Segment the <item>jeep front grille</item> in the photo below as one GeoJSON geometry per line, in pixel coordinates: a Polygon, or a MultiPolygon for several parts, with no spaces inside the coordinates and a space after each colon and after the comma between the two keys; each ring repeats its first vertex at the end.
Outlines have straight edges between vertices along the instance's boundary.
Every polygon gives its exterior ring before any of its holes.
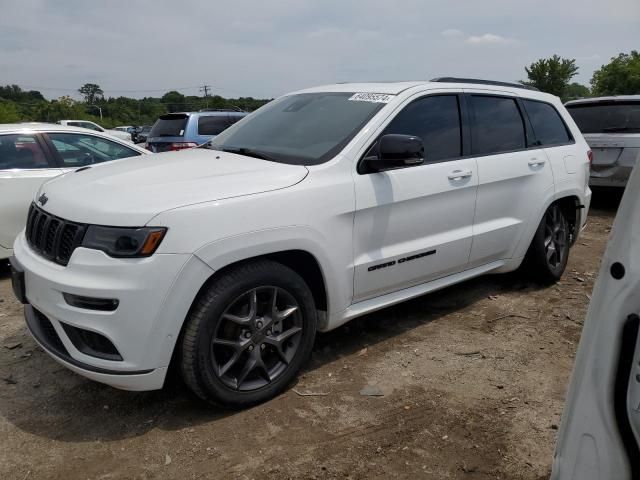
{"type": "Polygon", "coordinates": [[[32,203],[29,210],[25,233],[28,244],[37,252],[47,259],[59,264],[66,266],[75,248],[81,244],[86,229],[86,225],[67,221],[46,212],[32,203]]]}

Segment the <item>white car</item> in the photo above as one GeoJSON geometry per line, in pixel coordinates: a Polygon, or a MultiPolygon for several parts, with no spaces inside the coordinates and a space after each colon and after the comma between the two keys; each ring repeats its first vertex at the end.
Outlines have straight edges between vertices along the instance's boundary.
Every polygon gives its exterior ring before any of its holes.
{"type": "Polygon", "coordinates": [[[577,479],[584,480],[635,480],[640,473],[640,315],[640,257],[638,247],[640,236],[640,169],[636,165],[631,175],[617,214],[603,259],[583,329],[575,361],[574,369],[559,431],[551,480],[577,479]]]}
{"type": "Polygon", "coordinates": [[[78,127],[96,131],[102,133],[107,134],[120,139],[128,142],[132,142],[132,137],[130,133],[126,131],[122,131],[117,129],[106,129],[95,123],[90,121],[84,120],[61,120],[56,123],[61,125],[74,127],[78,127]]]}
{"type": "Polygon", "coordinates": [[[98,166],[50,181],[35,195],[26,228],[15,242],[14,288],[25,307],[27,325],[38,342],[57,361],[82,375],[127,390],[161,389],[173,358],[188,386],[203,399],[240,408],[273,397],[292,381],[310,354],[316,331],[329,331],[358,316],[490,272],[514,271],[525,261],[528,275],[549,283],[561,278],[571,246],[585,222],[590,201],[588,146],[558,98],[511,84],[448,79],[444,81],[329,85],[288,94],[255,111],[213,139],[207,147],[190,150],[98,166]],[[58,244],[47,243],[49,237],[64,239],[58,244]]]}
{"type": "Polygon", "coordinates": [[[8,258],[12,253],[12,248],[15,238],[24,227],[28,210],[35,193],[46,180],[81,167],[116,159],[149,153],[143,149],[109,136],[85,129],[49,124],[8,124],[0,125],[0,260],[8,258]]]}

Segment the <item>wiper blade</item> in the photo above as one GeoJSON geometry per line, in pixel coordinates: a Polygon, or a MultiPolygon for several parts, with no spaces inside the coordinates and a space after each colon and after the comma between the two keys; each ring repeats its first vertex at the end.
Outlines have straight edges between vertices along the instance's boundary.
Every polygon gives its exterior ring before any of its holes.
{"type": "Polygon", "coordinates": [[[620,126],[616,126],[612,127],[609,127],[603,128],[603,132],[617,132],[635,130],[640,130],[640,127],[636,127],[620,126]]]}
{"type": "Polygon", "coordinates": [[[277,159],[263,152],[255,150],[248,148],[243,147],[239,148],[222,148],[221,150],[225,152],[237,154],[260,159],[264,160],[277,162],[277,159]]]}

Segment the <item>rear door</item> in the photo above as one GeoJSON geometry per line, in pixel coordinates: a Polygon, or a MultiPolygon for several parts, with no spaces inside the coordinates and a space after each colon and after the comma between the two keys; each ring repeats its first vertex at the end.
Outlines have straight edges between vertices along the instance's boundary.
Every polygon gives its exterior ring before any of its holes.
{"type": "Polygon", "coordinates": [[[42,183],[62,173],[61,169],[57,168],[51,159],[46,146],[39,134],[31,133],[0,134],[0,245],[5,248],[12,248],[15,238],[25,225],[28,209],[36,192],[42,183]]]}
{"type": "Polygon", "coordinates": [[[557,442],[551,480],[628,480],[640,478],[640,298],[640,252],[637,245],[640,234],[640,169],[636,168],[633,172],[621,203],[603,259],[581,336],[557,442]]]}
{"type": "Polygon", "coordinates": [[[426,160],[423,165],[375,173],[357,173],[355,177],[356,207],[354,227],[355,278],[354,282],[355,302],[429,281],[465,270],[471,248],[473,220],[478,180],[476,159],[464,157],[468,146],[468,132],[462,94],[449,93],[422,97],[409,102],[378,135],[401,134],[417,136],[423,140],[426,160]]]}
{"type": "Polygon", "coordinates": [[[466,96],[472,120],[472,153],[477,159],[479,181],[474,224],[473,244],[469,261],[469,268],[512,257],[520,239],[530,222],[538,222],[539,209],[535,208],[554,188],[553,174],[545,152],[538,146],[532,145],[533,134],[518,97],[508,94],[489,94],[484,91],[470,91],[466,96]]]}

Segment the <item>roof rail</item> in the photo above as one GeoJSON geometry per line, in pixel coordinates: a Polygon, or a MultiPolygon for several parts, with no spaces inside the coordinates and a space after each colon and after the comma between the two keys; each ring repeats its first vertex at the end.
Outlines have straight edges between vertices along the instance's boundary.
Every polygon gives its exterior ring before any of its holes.
{"type": "Polygon", "coordinates": [[[506,82],[489,80],[468,78],[450,77],[438,77],[431,80],[431,82],[452,83],[467,83],[474,84],[491,85],[525,89],[529,90],[540,91],[535,87],[531,86],[513,82],[506,82]]]}
{"type": "Polygon", "coordinates": [[[243,110],[238,107],[233,106],[235,107],[231,108],[221,109],[210,108],[200,109],[199,112],[244,112],[243,110]]]}

